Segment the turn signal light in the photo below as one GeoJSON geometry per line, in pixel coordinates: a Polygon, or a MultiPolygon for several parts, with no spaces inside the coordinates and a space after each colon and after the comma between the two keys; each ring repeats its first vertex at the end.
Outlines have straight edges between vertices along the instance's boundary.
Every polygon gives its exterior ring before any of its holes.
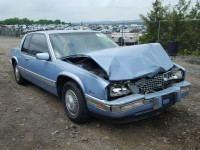
{"type": "Polygon", "coordinates": [[[103,108],[103,105],[99,103],[97,105],[102,108],[103,108]]]}

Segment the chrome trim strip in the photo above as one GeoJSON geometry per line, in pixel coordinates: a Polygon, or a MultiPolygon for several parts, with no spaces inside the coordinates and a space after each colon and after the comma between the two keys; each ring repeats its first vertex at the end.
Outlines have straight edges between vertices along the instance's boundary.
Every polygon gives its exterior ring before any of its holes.
{"type": "Polygon", "coordinates": [[[37,74],[33,72],[19,66],[20,71],[21,71],[39,80],[42,82],[43,82],[53,87],[56,87],[56,82],[47,78],[37,74]]]}
{"type": "Polygon", "coordinates": [[[117,106],[112,106],[112,112],[113,112],[117,113],[126,111],[137,108],[141,107],[147,104],[144,104],[144,99],[140,99],[142,100],[138,100],[134,102],[126,104],[127,105],[117,106]]]}
{"type": "Polygon", "coordinates": [[[144,95],[143,98],[138,95],[132,95],[132,99],[130,99],[130,96],[128,100],[124,100],[122,99],[127,99],[127,96],[123,98],[121,98],[111,101],[101,100],[86,94],[85,93],[85,98],[87,102],[96,107],[105,111],[116,113],[124,112],[125,111],[136,108],[152,103],[154,102],[151,100],[147,101],[149,102],[144,103],[144,95]],[[139,102],[143,104],[140,106],[135,105],[134,107],[134,104],[137,104],[139,102]],[[104,106],[102,107],[101,107],[97,104],[101,104],[104,106]],[[127,107],[127,109],[122,109],[122,107],[127,107]],[[119,101],[124,101],[120,103],[119,101]],[[129,105],[130,107],[130,108],[128,107],[129,105]],[[136,98],[133,98],[134,97],[136,98]]]}
{"type": "Polygon", "coordinates": [[[144,95],[138,94],[134,94],[130,95],[120,98],[119,98],[115,100],[109,101],[105,100],[101,100],[92,96],[91,96],[87,94],[85,94],[85,97],[86,101],[92,103],[96,105],[98,103],[99,103],[103,105],[116,106],[120,106],[128,104],[134,102],[138,100],[144,99],[144,95]]]}

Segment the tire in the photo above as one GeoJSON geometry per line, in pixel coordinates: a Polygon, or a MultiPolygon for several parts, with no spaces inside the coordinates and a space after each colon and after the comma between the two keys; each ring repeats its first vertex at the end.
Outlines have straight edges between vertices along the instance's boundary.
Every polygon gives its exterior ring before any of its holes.
{"type": "Polygon", "coordinates": [[[85,102],[84,96],[83,96],[82,92],[79,87],[75,82],[71,81],[69,81],[64,84],[62,92],[62,100],[64,108],[65,111],[70,120],[72,120],[74,122],[79,124],[88,121],[89,117],[89,112],[85,102]]]}
{"type": "Polygon", "coordinates": [[[24,85],[26,81],[21,75],[19,68],[17,64],[18,63],[15,63],[13,69],[14,67],[14,73],[16,82],[21,85],[24,85]]]}

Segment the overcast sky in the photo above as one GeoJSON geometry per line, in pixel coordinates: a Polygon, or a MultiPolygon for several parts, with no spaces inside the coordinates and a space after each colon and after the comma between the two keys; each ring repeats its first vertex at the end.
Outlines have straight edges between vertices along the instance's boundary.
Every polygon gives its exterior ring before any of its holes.
{"type": "MultiPolygon", "coordinates": [[[[51,20],[59,19],[66,22],[70,22],[101,21],[110,21],[127,20],[131,20],[140,19],[139,14],[146,14],[152,7],[152,3],[156,0],[0,0],[0,20],[4,20],[4,19],[16,17],[21,18],[26,18],[35,20],[44,19],[53,19],[51,20]]],[[[164,4],[172,3],[173,4],[178,0],[165,0],[164,4]]]]}

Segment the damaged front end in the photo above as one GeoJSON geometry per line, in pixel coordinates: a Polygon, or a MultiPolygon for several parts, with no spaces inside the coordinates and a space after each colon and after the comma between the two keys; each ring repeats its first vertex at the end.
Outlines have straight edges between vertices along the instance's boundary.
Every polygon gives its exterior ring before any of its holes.
{"type": "MultiPolygon", "coordinates": [[[[147,117],[157,113],[158,111],[162,111],[180,101],[182,97],[189,94],[190,84],[189,82],[185,81],[185,69],[178,65],[173,63],[164,50],[159,44],[147,44],[145,45],[133,46],[122,48],[118,48],[88,53],[81,55],[72,56],[62,59],[65,61],[69,62],[94,74],[100,78],[106,80],[107,84],[103,88],[99,88],[95,94],[85,93],[85,98],[89,111],[101,116],[104,118],[108,117],[109,120],[116,119],[120,119],[126,117],[132,117],[131,121],[137,118],[141,115],[147,117]],[[101,99],[101,95],[105,95],[105,98],[101,99]]],[[[92,90],[93,86],[88,90],[92,90]]],[[[127,122],[123,120],[122,122],[127,122]]]]}
{"type": "Polygon", "coordinates": [[[141,119],[147,118],[162,112],[166,110],[169,107],[180,101],[182,97],[183,97],[189,94],[190,87],[190,83],[184,80],[184,71],[175,67],[167,72],[163,73],[159,73],[152,77],[145,77],[138,79],[123,81],[112,82],[107,86],[107,90],[108,98],[104,100],[99,99],[87,94],[85,96],[88,106],[89,110],[94,113],[98,117],[108,121],[109,122],[128,122],[136,120],[141,119]]]}
{"type": "Polygon", "coordinates": [[[125,81],[115,82],[111,82],[109,86],[108,87],[108,98],[109,100],[116,99],[116,97],[119,97],[131,94],[145,94],[157,92],[165,89],[170,87],[174,84],[180,82],[184,80],[184,71],[176,67],[173,67],[172,69],[168,71],[163,73],[159,73],[152,77],[144,77],[137,79],[125,81]]]}

